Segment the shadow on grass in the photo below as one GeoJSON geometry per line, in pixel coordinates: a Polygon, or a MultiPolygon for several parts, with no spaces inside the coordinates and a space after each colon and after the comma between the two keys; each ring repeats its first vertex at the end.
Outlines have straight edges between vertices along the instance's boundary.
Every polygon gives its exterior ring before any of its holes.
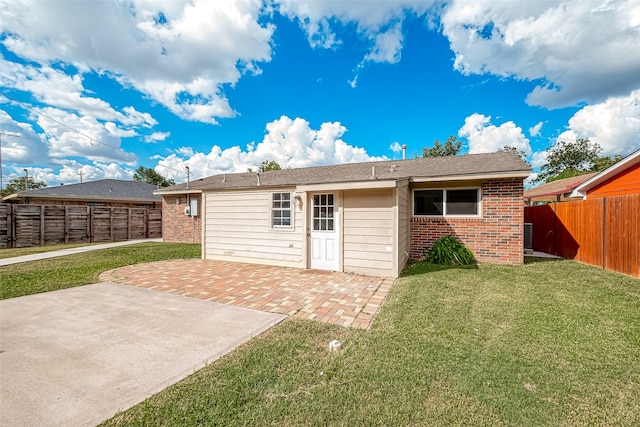
{"type": "Polygon", "coordinates": [[[478,269],[477,264],[469,265],[440,265],[431,263],[424,261],[415,261],[413,262],[409,262],[402,272],[400,277],[410,277],[410,276],[447,270],[457,269],[474,270],[478,269]]]}
{"type": "Polygon", "coordinates": [[[535,256],[525,256],[524,259],[524,264],[531,264],[545,262],[554,262],[561,261],[564,259],[560,258],[536,257],[537,256],[535,256]]]}

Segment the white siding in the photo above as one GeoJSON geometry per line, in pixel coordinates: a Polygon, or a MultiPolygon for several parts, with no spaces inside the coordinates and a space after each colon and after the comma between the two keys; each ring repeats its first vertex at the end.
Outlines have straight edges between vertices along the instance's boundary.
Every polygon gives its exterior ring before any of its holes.
{"type": "Polygon", "coordinates": [[[378,189],[376,190],[351,190],[343,192],[343,268],[345,272],[350,272],[378,276],[390,277],[395,276],[394,269],[394,189],[378,189]]]}
{"type": "Polygon", "coordinates": [[[205,258],[210,259],[228,260],[297,267],[304,267],[303,262],[303,213],[299,204],[292,198],[294,208],[292,228],[271,228],[271,194],[275,192],[289,192],[293,193],[293,189],[259,190],[223,192],[208,192],[203,195],[206,206],[206,217],[204,233],[204,246],[205,258]]]}
{"type": "Polygon", "coordinates": [[[397,255],[398,259],[397,264],[398,269],[397,276],[401,273],[409,258],[410,244],[410,230],[411,202],[410,197],[411,193],[407,184],[396,189],[398,212],[398,236],[397,255]]]}

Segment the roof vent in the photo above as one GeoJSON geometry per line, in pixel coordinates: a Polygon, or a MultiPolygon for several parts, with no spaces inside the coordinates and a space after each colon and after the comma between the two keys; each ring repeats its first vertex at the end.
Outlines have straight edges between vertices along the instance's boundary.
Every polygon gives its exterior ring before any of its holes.
{"type": "Polygon", "coordinates": [[[371,180],[375,180],[377,179],[376,176],[376,170],[375,166],[372,166],[372,174],[370,178],[371,180]]]}
{"type": "Polygon", "coordinates": [[[260,186],[261,184],[260,177],[260,173],[256,173],[257,179],[257,186],[260,186]]]}
{"type": "Polygon", "coordinates": [[[223,174],[223,178],[222,182],[225,183],[226,183],[226,174],[227,173],[223,174]]]}
{"type": "Polygon", "coordinates": [[[390,171],[389,169],[390,172],[395,172],[397,168],[397,165],[396,164],[392,164],[390,167],[390,171]]]}

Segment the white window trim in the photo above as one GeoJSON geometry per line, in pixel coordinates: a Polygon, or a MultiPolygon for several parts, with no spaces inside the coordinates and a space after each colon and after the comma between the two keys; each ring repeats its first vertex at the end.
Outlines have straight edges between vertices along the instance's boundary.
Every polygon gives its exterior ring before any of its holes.
{"type": "Polygon", "coordinates": [[[483,209],[482,208],[482,187],[473,186],[471,187],[450,187],[428,188],[416,188],[412,189],[412,217],[421,218],[482,218],[483,209]],[[477,190],[478,194],[478,213],[473,215],[459,214],[447,214],[447,192],[450,190],[477,190]],[[434,190],[443,191],[443,215],[419,215],[415,214],[415,191],[424,191],[426,190],[434,190]]]}
{"type": "MultiPolygon", "coordinates": [[[[283,191],[276,191],[270,193],[269,199],[270,225],[271,230],[290,230],[294,229],[294,222],[295,208],[294,210],[295,198],[293,192],[283,191]],[[290,205],[289,209],[290,213],[290,225],[274,225],[274,217],[273,198],[274,194],[289,194],[289,198],[290,205]]],[[[279,211],[285,209],[278,209],[279,211]]]]}

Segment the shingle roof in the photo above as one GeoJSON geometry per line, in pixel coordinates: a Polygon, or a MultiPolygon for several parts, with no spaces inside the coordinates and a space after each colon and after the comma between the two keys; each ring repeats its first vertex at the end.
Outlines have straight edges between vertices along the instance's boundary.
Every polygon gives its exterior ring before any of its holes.
{"type": "Polygon", "coordinates": [[[126,199],[137,200],[160,201],[162,197],[152,194],[158,187],[142,182],[107,179],[81,183],[48,187],[20,192],[16,195],[19,197],[32,197],[55,198],[77,197],[88,198],[112,199],[122,200],[126,199]]]}
{"type": "Polygon", "coordinates": [[[561,179],[530,189],[524,191],[524,199],[534,198],[538,198],[561,195],[570,192],[579,185],[596,175],[598,173],[591,173],[587,174],[561,179]]]}
{"type": "MultiPolygon", "coordinates": [[[[491,176],[499,177],[509,173],[525,178],[530,172],[530,167],[516,154],[508,152],[442,157],[357,163],[262,172],[260,174],[260,187],[267,187],[363,182],[371,181],[372,170],[375,166],[375,176],[377,180],[394,180],[426,178],[449,180],[456,177],[491,176]]],[[[246,172],[244,173],[221,174],[197,180],[191,181],[188,188],[186,183],[160,189],[155,194],[170,192],[227,189],[256,188],[258,181],[256,172],[246,172]]]]}

